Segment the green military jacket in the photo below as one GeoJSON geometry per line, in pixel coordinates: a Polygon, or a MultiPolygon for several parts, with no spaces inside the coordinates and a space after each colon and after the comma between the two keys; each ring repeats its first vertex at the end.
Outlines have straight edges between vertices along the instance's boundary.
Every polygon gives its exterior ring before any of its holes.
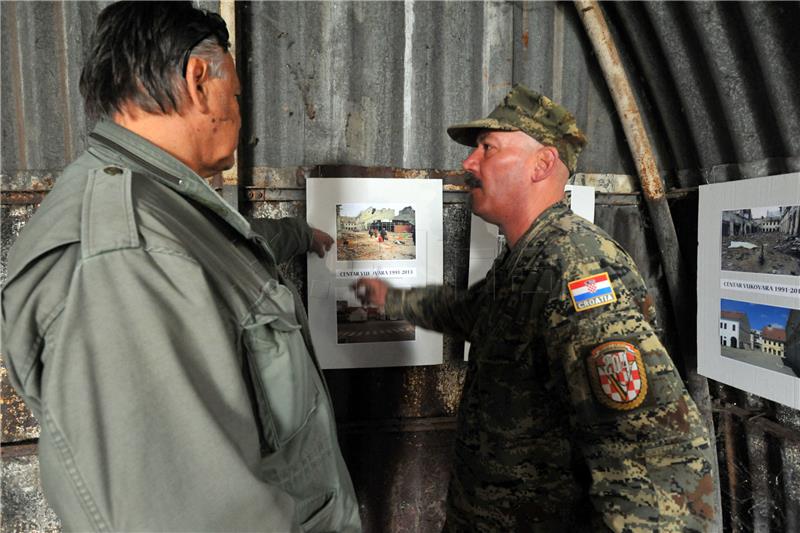
{"type": "Polygon", "coordinates": [[[89,149],[64,171],[12,248],[2,303],[3,351],[11,380],[40,422],[39,459],[44,494],[69,531],[359,531],[360,523],[354,490],[339,449],[330,398],[310,342],[307,320],[298,293],[278,274],[277,263],[309,249],[312,230],[300,220],[253,221],[259,233],[186,166],[137,135],[110,122],[100,122],[90,136],[89,149]]]}
{"type": "Polygon", "coordinates": [[[448,496],[447,529],[455,531],[706,531],[714,526],[712,448],[697,409],[654,330],[655,315],[644,284],[630,256],[598,227],[573,214],[562,201],[542,213],[512,250],[499,257],[485,279],[462,294],[443,287],[389,291],[385,312],[400,314],[420,326],[461,336],[472,343],[459,413],[453,473],[448,496]]]}

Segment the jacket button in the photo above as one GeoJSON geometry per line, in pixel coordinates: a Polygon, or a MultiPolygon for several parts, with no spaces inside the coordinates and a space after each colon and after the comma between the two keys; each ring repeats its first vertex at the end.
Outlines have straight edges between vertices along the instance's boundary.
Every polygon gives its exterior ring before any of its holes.
{"type": "Polygon", "coordinates": [[[122,173],[123,172],[120,168],[112,166],[109,166],[104,168],[104,172],[109,175],[117,175],[122,173]]]}

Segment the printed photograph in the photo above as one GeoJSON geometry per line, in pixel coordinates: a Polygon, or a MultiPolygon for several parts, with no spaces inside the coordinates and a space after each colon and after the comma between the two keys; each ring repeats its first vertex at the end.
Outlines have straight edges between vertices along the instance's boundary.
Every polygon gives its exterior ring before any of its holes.
{"type": "Polygon", "coordinates": [[[720,310],[719,332],[721,355],[765,369],[800,378],[800,310],[725,299],[721,299],[720,310]]]}
{"type": "Polygon", "coordinates": [[[383,307],[365,306],[359,302],[354,292],[349,285],[345,286],[336,286],[337,344],[411,341],[415,340],[415,327],[410,323],[397,316],[387,315],[383,307]]]}
{"type": "Polygon", "coordinates": [[[336,205],[336,239],[337,261],[356,260],[416,260],[416,232],[415,209],[412,205],[390,204],[370,204],[349,203],[336,205]]]}
{"type": "Polygon", "coordinates": [[[779,206],[723,211],[721,227],[722,242],[721,249],[721,270],[772,274],[800,276],[800,206],[794,206],[779,206]]]}

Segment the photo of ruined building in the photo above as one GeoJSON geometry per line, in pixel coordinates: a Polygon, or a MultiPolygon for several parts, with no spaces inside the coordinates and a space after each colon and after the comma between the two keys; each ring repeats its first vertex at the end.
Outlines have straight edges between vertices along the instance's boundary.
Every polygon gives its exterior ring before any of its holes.
{"type": "Polygon", "coordinates": [[[721,270],[799,276],[800,272],[800,206],[779,206],[723,211],[721,225],[721,270]]]}
{"type": "Polygon", "coordinates": [[[384,204],[340,204],[335,207],[337,212],[336,225],[336,252],[338,261],[357,260],[416,260],[416,228],[415,209],[411,206],[384,204]]]}

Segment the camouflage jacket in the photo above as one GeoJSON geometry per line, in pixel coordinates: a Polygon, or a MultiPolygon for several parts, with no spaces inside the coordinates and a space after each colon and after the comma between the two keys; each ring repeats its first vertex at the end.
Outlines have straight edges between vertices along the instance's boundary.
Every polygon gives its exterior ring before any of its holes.
{"type": "Polygon", "coordinates": [[[655,315],[644,284],[630,256],[600,229],[574,214],[561,201],[544,212],[513,248],[501,255],[483,281],[460,293],[441,286],[406,290],[392,289],[387,296],[386,313],[399,312],[417,325],[455,335],[473,342],[459,413],[453,472],[449,490],[447,529],[477,531],[564,531],[605,529],[602,524],[614,531],[704,531],[714,527],[712,455],[707,433],[697,409],[653,327],[655,315]]]}

